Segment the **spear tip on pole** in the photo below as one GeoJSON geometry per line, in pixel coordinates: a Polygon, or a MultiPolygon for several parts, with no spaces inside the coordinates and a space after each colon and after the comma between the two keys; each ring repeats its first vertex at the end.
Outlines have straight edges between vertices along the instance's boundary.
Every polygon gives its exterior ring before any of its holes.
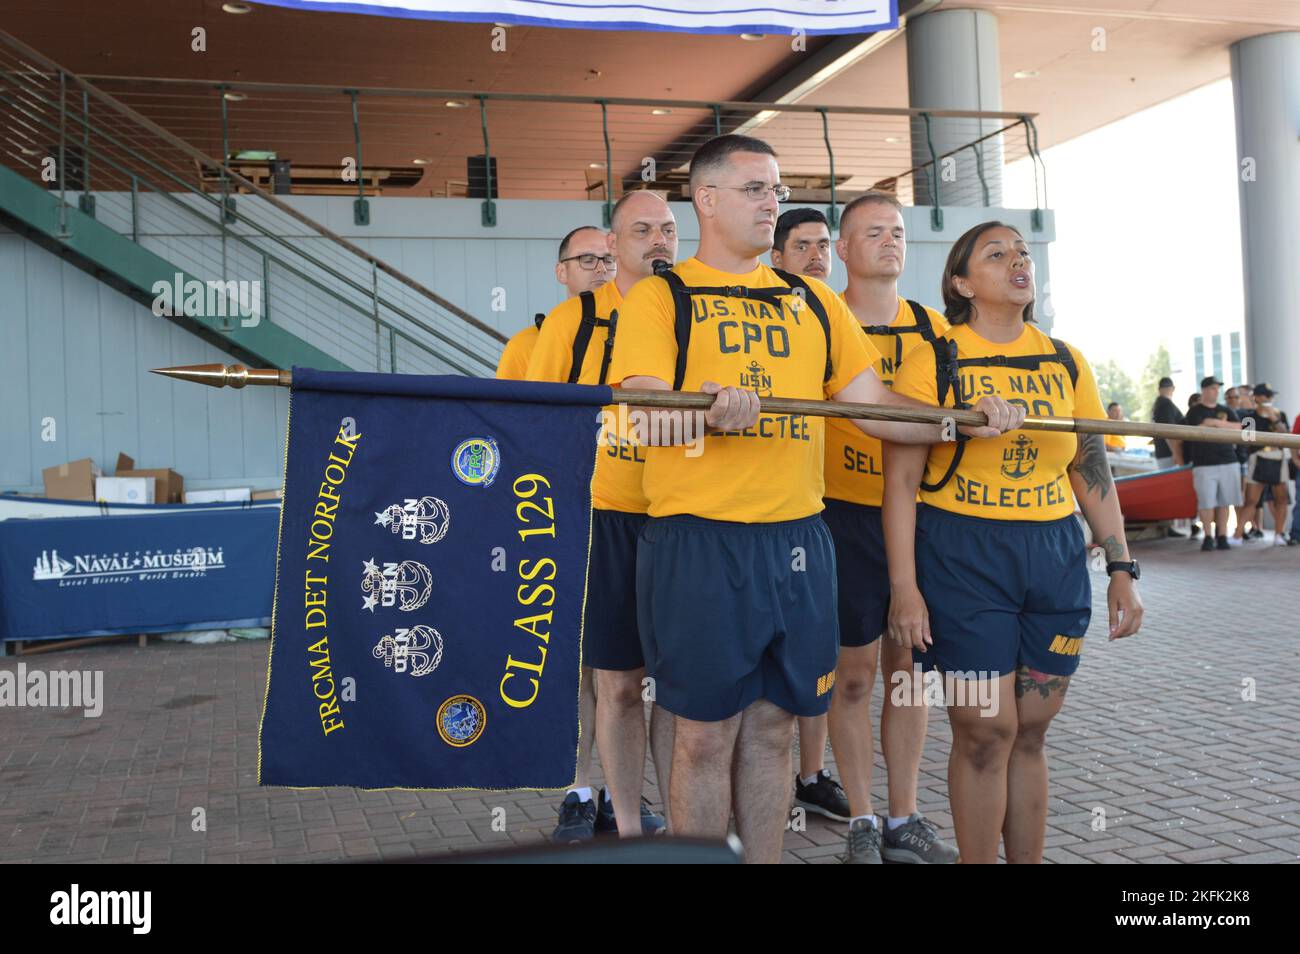
{"type": "Polygon", "coordinates": [[[209,364],[150,369],[152,373],[179,380],[216,387],[242,388],[248,385],[267,385],[290,386],[291,372],[274,369],[250,369],[241,364],[225,365],[216,363],[209,364]]]}

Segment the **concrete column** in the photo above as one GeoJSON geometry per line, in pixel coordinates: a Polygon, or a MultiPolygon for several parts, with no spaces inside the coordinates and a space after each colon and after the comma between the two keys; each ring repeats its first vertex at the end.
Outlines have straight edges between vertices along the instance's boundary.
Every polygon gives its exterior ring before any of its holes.
{"type": "MultiPolygon", "coordinates": [[[[917,109],[1002,111],[997,18],[989,11],[972,9],[939,9],[908,21],[906,28],[908,59],[909,105],[917,109]]],[[[964,149],[952,156],[953,162],[940,162],[938,188],[941,206],[1002,206],[1001,178],[1003,158],[1001,135],[981,143],[974,149],[964,149]],[[988,197],[986,203],[980,177],[980,164],[988,197]]],[[[965,118],[936,118],[931,119],[930,134],[935,156],[942,156],[1000,128],[1004,123],[965,118]]],[[[930,162],[931,154],[923,120],[912,121],[912,158],[916,167],[930,162]]],[[[930,185],[925,175],[916,175],[915,205],[934,205],[930,185]]]]}
{"type": "Polygon", "coordinates": [[[1300,240],[1300,32],[1279,32],[1241,40],[1230,47],[1236,122],[1248,378],[1252,384],[1267,381],[1280,395],[1275,401],[1293,420],[1300,408],[1300,240]]]}

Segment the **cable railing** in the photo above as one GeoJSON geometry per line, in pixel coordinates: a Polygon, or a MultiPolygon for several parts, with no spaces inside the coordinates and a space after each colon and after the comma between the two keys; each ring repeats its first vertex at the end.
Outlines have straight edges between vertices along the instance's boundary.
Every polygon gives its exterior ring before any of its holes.
{"type": "Polygon", "coordinates": [[[1035,178],[1035,222],[1046,203],[1046,182],[1032,114],[848,106],[591,97],[443,90],[360,88],[99,76],[96,83],[200,149],[227,157],[231,166],[270,180],[272,162],[286,160],[293,192],[354,195],[358,200],[357,224],[364,224],[366,195],[464,196],[483,200],[483,225],[495,223],[494,199],[597,199],[608,209],[625,190],[648,187],[672,199],[685,199],[686,166],[694,149],[720,133],[747,133],[773,144],[797,201],[840,205],[870,188],[892,192],[905,204],[930,206],[935,229],[941,227],[943,206],[1000,206],[1003,167],[1022,158],[1031,160],[1035,178]]]}
{"type": "Polygon", "coordinates": [[[59,233],[66,239],[69,209],[76,209],[169,262],[191,279],[239,292],[238,303],[219,312],[217,329],[231,332],[240,323],[270,321],[352,368],[411,373],[491,374],[505,337],[461,308],[304,215],[235,169],[83,78],[70,73],[20,41],[0,31],[0,163],[59,196],[59,233]]]}

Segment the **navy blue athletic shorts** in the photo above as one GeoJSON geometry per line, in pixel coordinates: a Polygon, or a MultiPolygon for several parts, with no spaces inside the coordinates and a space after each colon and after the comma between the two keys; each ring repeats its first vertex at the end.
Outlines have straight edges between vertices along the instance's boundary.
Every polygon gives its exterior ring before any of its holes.
{"type": "Polygon", "coordinates": [[[1050,675],[1069,676],[1075,672],[1091,614],[1091,586],[1082,531],[1073,515],[1048,522],[998,520],[969,517],[918,503],[916,555],[918,584],[928,608],[933,645],[928,652],[913,655],[926,669],[937,668],[948,673],[1007,675],[1023,665],[1050,675]]]}
{"type": "Polygon", "coordinates": [[[596,669],[625,671],[641,668],[644,664],[638,631],[636,587],[636,554],[639,535],[648,518],[644,515],[611,510],[593,509],[592,514],[592,532],[583,635],[583,664],[596,669]]]}
{"type": "Polygon", "coordinates": [[[836,551],[840,646],[857,647],[870,645],[884,633],[888,618],[890,590],[880,508],[827,498],[821,516],[831,533],[836,551]]]}
{"type": "Polygon", "coordinates": [[[649,519],[641,535],[637,555],[638,621],[648,676],[654,677],[655,702],[676,715],[699,721],[720,721],[732,717],[761,697],[795,716],[815,716],[827,712],[838,652],[835,555],[830,533],[818,515],[786,522],[748,524],[717,521],[683,515],[649,519]]]}

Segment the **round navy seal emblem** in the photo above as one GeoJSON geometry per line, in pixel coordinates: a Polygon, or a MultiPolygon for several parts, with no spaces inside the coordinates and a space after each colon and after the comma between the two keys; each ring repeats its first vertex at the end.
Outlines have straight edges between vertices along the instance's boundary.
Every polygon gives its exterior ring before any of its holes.
{"type": "Polygon", "coordinates": [[[500,468],[501,458],[497,443],[492,437],[477,437],[466,439],[458,444],[452,455],[451,466],[457,478],[466,485],[486,487],[492,484],[500,468]]]}
{"type": "Polygon", "coordinates": [[[447,699],[439,708],[436,715],[437,729],[443,741],[454,747],[465,747],[474,743],[483,733],[486,723],[486,709],[476,698],[466,694],[458,694],[447,699]]]}

